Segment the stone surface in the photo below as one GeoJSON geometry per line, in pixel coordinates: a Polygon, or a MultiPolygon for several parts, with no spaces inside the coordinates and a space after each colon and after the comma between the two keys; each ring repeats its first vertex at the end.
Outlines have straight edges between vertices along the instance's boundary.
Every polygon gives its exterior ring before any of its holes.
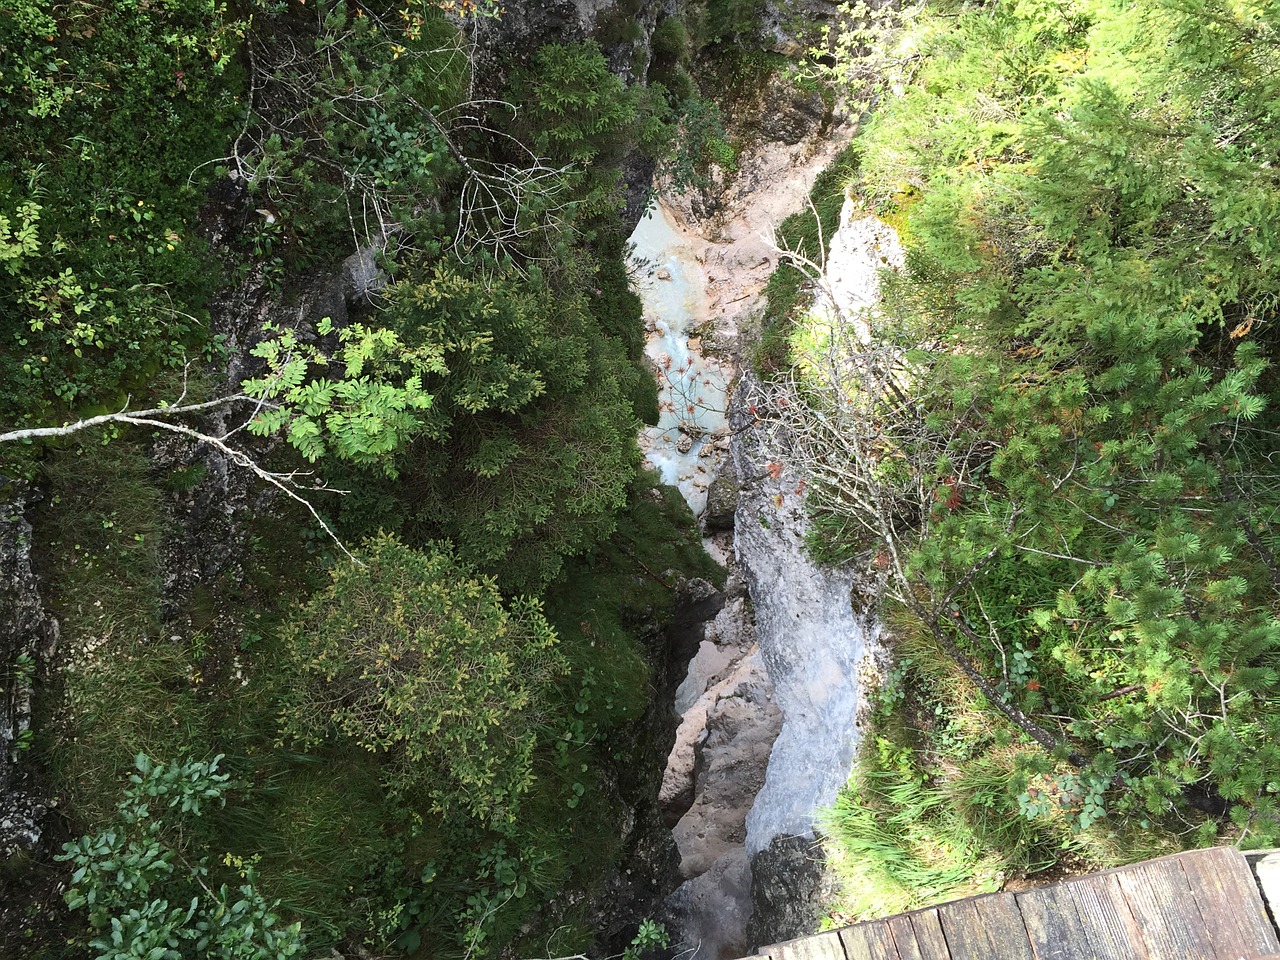
{"type": "Polygon", "coordinates": [[[484,77],[487,66],[509,62],[526,63],[531,53],[546,43],[572,43],[591,37],[598,42],[613,73],[630,83],[644,80],[651,58],[650,42],[662,5],[644,0],[505,0],[503,16],[495,19],[479,18],[466,23],[473,30],[480,64],[476,75],[484,77]]]}
{"type": "Polygon", "coordinates": [[[812,310],[813,315],[830,321],[837,315],[845,322],[852,324],[859,340],[869,339],[867,313],[880,299],[881,275],[882,270],[900,271],[905,265],[905,252],[894,229],[877,217],[866,214],[851,197],[847,197],[842,208],[839,227],[830,240],[822,287],[816,293],[812,310]]]}
{"type": "MultiPolygon", "coordinates": [[[[791,57],[801,56],[822,41],[826,27],[838,20],[840,3],[835,0],[766,0],[761,20],[760,38],[767,47],[775,52],[791,57]]],[[[881,6],[880,2],[872,0],[871,6],[881,6]]]]}
{"type": "Polygon", "coordinates": [[[804,138],[830,121],[833,114],[833,107],[827,104],[817,91],[804,91],[782,78],[776,77],[771,80],[765,96],[770,108],[762,112],[760,123],[760,133],[766,140],[789,145],[799,144],[804,138]]]}
{"type": "Polygon", "coordinates": [[[660,917],[677,935],[672,944],[677,956],[687,956],[689,960],[731,960],[748,953],[747,928],[750,915],[752,875],[750,862],[740,846],[722,855],[703,875],[683,884],[664,905],[660,917]]]}
{"type": "Polygon", "coordinates": [[[0,863],[20,850],[34,850],[39,843],[47,805],[33,793],[21,745],[31,723],[32,684],[36,671],[44,669],[52,656],[58,639],[58,623],[45,611],[31,558],[32,528],[25,515],[32,496],[24,485],[0,477],[0,863]]]}
{"type": "Polygon", "coordinates": [[[629,813],[616,825],[623,849],[621,865],[605,877],[602,890],[589,894],[565,895],[544,906],[537,922],[545,937],[563,922],[584,923],[597,934],[597,956],[618,956],[629,944],[640,918],[663,916],[664,904],[680,882],[680,855],[658,799],[659,787],[678,720],[671,707],[689,660],[708,636],[715,636],[711,623],[719,621],[724,597],[710,582],[695,578],[679,583],[675,609],[667,625],[651,624],[637,631],[647,648],[648,658],[654,667],[652,700],[641,720],[611,735],[610,747],[616,761],[601,770],[601,788],[611,794],[629,813]]]}
{"type": "Polygon", "coordinates": [[[751,898],[752,906],[751,918],[746,929],[746,938],[750,950],[817,932],[823,904],[831,902],[837,893],[838,880],[825,864],[826,858],[819,840],[780,835],[752,858],[751,898]]]}
{"type": "Polygon", "coordinates": [[[692,807],[697,797],[696,775],[699,745],[706,739],[708,716],[719,698],[748,675],[743,663],[755,649],[749,610],[743,597],[728,600],[712,620],[703,627],[701,639],[674,694],[674,711],[678,724],[666,764],[659,796],[668,825],[675,827],[692,807]]]}
{"type": "Polygon", "coordinates": [[[738,497],[738,485],[731,461],[727,461],[708,488],[706,505],[702,518],[704,533],[732,530],[738,497]]]}
{"type": "MultiPolygon", "coordinates": [[[[764,765],[779,754],[773,739],[787,714],[772,687],[771,656],[755,648],[753,608],[765,583],[756,571],[746,576],[753,595],[747,599],[741,577],[731,576],[723,612],[709,624],[676,700],[682,719],[664,777],[663,809],[680,845],[682,874],[689,877],[667,902],[665,914],[694,960],[744,955],[749,945],[745,926],[750,915],[750,809],[759,804],[764,765]]],[[[662,200],[663,215],[680,239],[678,269],[662,261],[675,280],[683,269],[700,278],[695,317],[687,332],[702,353],[712,353],[728,368],[737,366],[758,329],[761,294],[779,259],[771,241],[774,226],[804,205],[815,178],[832,161],[852,133],[841,113],[781,84],[771,86],[753,108],[760,116],[732,180],[717,180],[709,190],[662,200]],[[784,114],[773,121],[760,121],[769,112],[784,114]]],[[[759,527],[757,513],[744,513],[743,497],[756,505],[781,491],[738,490],[759,485],[760,466],[749,457],[725,456],[739,445],[740,419],[698,451],[711,480],[705,531],[712,550],[725,548],[730,537],[722,531],[745,518],[759,527]]],[[[793,705],[792,738],[844,742],[835,720],[807,724],[805,711],[793,705]]],[[[827,771],[789,769],[802,785],[813,778],[842,783],[849,769],[842,753],[827,771]]],[[[804,685],[791,658],[782,658],[792,684],[804,685]]],[[[842,622],[821,605],[813,611],[813,620],[842,622]]],[[[783,591],[802,585],[783,577],[766,587],[783,591]]],[[[792,797],[804,811],[791,819],[809,824],[813,808],[792,797]]],[[[798,540],[777,562],[788,565],[801,552],[798,540]]],[[[793,572],[799,582],[810,575],[811,566],[803,564],[793,572]]],[[[765,609],[776,621],[777,604],[764,596],[765,609]]],[[[825,692],[829,677],[816,677],[825,692]]],[[[823,596],[834,603],[838,590],[823,596]]],[[[847,583],[843,608],[849,609],[847,583]]],[[[798,603],[814,599],[810,591],[798,603]]],[[[840,668],[826,673],[845,676],[840,668]]]]}
{"type": "MultiPolygon", "coordinates": [[[[741,153],[738,171],[713,199],[694,191],[678,197],[662,197],[662,204],[675,229],[681,231],[684,247],[683,259],[696,265],[705,277],[705,300],[699,307],[706,332],[703,339],[711,339],[726,352],[743,354],[750,345],[739,341],[755,336],[761,309],[760,297],[780,258],[773,244],[773,230],[790,214],[805,208],[808,194],[819,173],[828,166],[852,136],[853,128],[842,113],[836,111],[810,128],[802,139],[792,145],[762,140],[741,153]]],[[[768,102],[761,109],[762,116],[777,106],[768,102]]]]}
{"type": "Polygon", "coordinates": [[[773,702],[773,689],[757,651],[753,651],[720,683],[708,691],[703,734],[693,745],[693,803],[672,831],[681,853],[681,875],[689,879],[703,874],[724,854],[742,847],[746,838],[746,818],[764,781],[772,747],[782,716],[773,702]]]}

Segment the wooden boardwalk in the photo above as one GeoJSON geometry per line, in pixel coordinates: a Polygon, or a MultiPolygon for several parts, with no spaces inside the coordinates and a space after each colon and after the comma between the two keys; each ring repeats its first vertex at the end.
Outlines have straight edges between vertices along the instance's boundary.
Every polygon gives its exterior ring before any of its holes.
{"type": "Polygon", "coordinates": [[[761,948],[758,955],[775,960],[1249,960],[1280,955],[1280,944],[1249,864],[1240,852],[1228,846],[1173,855],[1021,893],[998,893],[958,901],[761,948]]]}

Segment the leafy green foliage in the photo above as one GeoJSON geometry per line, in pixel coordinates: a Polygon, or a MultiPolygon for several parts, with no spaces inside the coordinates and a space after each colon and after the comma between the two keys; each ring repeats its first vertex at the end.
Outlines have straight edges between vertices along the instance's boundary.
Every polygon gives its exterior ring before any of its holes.
{"type": "Polygon", "coordinates": [[[663,166],[663,173],[668,177],[670,190],[677,194],[692,190],[704,189],[711,184],[711,169],[713,165],[719,168],[724,176],[730,176],[737,170],[737,150],[730,141],[722,112],[717,104],[692,96],[683,103],[673,150],[663,166]]]}
{"type": "Polygon", "coordinates": [[[732,41],[744,38],[759,29],[765,9],[765,0],[706,0],[696,15],[700,36],[708,43],[728,46],[732,41]]]}
{"type": "MultiPolygon", "coordinates": [[[[446,372],[438,350],[407,350],[393,331],[383,328],[369,328],[357,323],[336,332],[340,347],[333,356],[302,348],[293,330],[285,329],[256,345],[251,354],[266,361],[266,374],[243,383],[244,394],[264,402],[270,409],[258,414],[249,425],[250,432],[264,437],[287,427],[288,440],[311,463],[327,454],[359,464],[379,464],[391,476],[395,476],[393,455],[422,427],[422,412],[431,406],[431,397],[422,390],[423,373],[446,372]],[[308,376],[312,367],[332,364],[343,367],[340,379],[308,376]]],[[[322,338],[334,333],[331,321],[325,317],[316,330],[322,338]]]]}
{"type": "Polygon", "coordinates": [[[206,346],[201,303],[210,291],[210,274],[195,215],[209,162],[227,139],[235,108],[229,93],[237,73],[232,60],[242,25],[217,4],[198,0],[153,5],[68,3],[25,0],[0,12],[0,116],[4,120],[0,143],[0,297],[6,305],[0,324],[0,379],[8,386],[0,403],[0,423],[33,425],[75,410],[101,411],[144,387],[150,377],[206,346]]]}
{"type": "Polygon", "coordinates": [[[645,918],[639,925],[637,932],[630,945],[623,953],[623,960],[639,960],[644,951],[654,949],[664,949],[670,946],[670,937],[664,925],[650,918],[645,918]]]}
{"type": "Polygon", "coordinates": [[[230,166],[246,183],[261,217],[247,225],[239,244],[257,254],[280,256],[284,267],[326,265],[347,252],[350,242],[382,244],[392,232],[428,251],[437,247],[447,227],[439,199],[456,183],[457,165],[442,117],[465,97],[471,69],[457,32],[437,4],[348,4],[342,0],[322,0],[307,8],[284,7],[256,16],[247,37],[255,90],[246,124],[235,142],[230,166]]]}
{"type": "Polygon", "coordinates": [[[577,216],[584,221],[616,213],[622,203],[619,165],[627,150],[636,144],[651,151],[664,145],[668,132],[662,120],[666,105],[645,95],[639,88],[629,88],[611,72],[598,47],[590,43],[573,44],[549,44],[539,49],[530,68],[515,71],[510,82],[512,99],[525,106],[514,132],[532,145],[537,154],[573,168],[568,175],[574,192],[577,216]]]}
{"type": "Polygon", "coordinates": [[[520,798],[531,782],[535,727],[546,688],[564,669],[555,651],[556,638],[535,600],[518,599],[505,608],[491,580],[476,579],[441,547],[421,554],[384,535],[368,543],[359,562],[334,568],[331,587],[312,598],[284,632],[297,682],[281,716],[287,737],[314,746],[332,738],[345,738],[389,760],[388,785],[397,792],[424,786],[437,809],[462,809],[481,819],[501,822],[515,819],[520,798]]]}
{"type": "Polygon", "coordinates": [[[602,331],[603,288],[593,288],[588,262],[575,257],[564,266],[573,272],[546,273],[533,268],[527,278],[509,276],[484,283],[444,265],[397,284],[390,292],[385,322],[415,353],[439,357],[439,372],[426,372],[422,387],[435,399],[423,418],[423,433],[395,464],[403,483],[379,488],[366,485],[344,505],[363,530],[375,525],[398,528],[419,545],[445,536],[457,543],[461,559],[494,573],[505,590],[536,590],[555,576],[567,556],[582,552],[609,535],[639,461],[634,442],[635,417],[628,395],[641,371],[617,340],[602,331]]]}
{"type": "Polygon", "coordinates": [[[208,879],[211,869],[206,859],[188,860],[183,826],[201,818],[207,807],[223,806],[231,777],[217,772],[220,760],[156,763],[139,753],[111,828],[66,844],[61,858],[75,867],[65,899],[70,907],[87,911],[89,924],[96,935],[89,945],[99,960],[209,958],[221,960],[275,960],[298,955],[303,947],[300,924],[280,925],[280,918],[255,887],[253,865],[227,858],[227,866],[237,866],[241,882],[233,889],[224,882],[214,890],[208,879]]]}
{"type": "Polygon", "coordinates": [[[348,543],[372,535],[365,566],[325,568],[334,558],[291,504],[228,517],[202,510],[219,473],[203,461],[158,476],[141,431],[104,433],[102,447],[26,447],[31,475],[44,457],[49,495],[38,526],[71,666],[44,695],[35,745],[75,826],[94,837],[116,830],[117,781],[136,753],[173,758],[216,748],[245,789],[239,803],[206,805],[198,819],[150,804],[164,841],[138,863],[156,877],[146,902],[122,907],[119,947],[186,951],[217,930],[190,908],[192,882],[211,881],[200,902],[232,920],[285,912],[306,919],[309,948],[483,956],[513,943],[554,893],[591,888],[619,854],[616,781],[640,776],[626,749],[648,697],[653,624],[670,605],[672,566],[706,573],[679,497],[655,503],[634,445],[638,417],[656,415],[655,385],[642,367],[643,323],[624,268],[617,163],[638,143],[659,152],[670,133],[665,95],[626,89],[591,45],[574,46],[513,83],[516,119],[460,104],[475,79],[455,26],[432,5],[256,2],[244,21],[205,3],[24,5],[0,12],[4,78],[30,91],[3,103],[7,165],[0,168],[0,293],[11,306],[0,332],[22,350],[0,351],[0,422],[33,426],[178,396],[169,368],[191,363],[193,391],[207,396],[198,361],[221,367],[221,343],[208,336],[202,307],[220,285],[291,304],[300,268],[327,270],[357,242],[384,245],[377,262],[391,277],[386,296],[345,324],[270,328],[253,351],[262,371],[243,386],[262,405],[246,433],[286,437],[270,454],[273,470],[313,461],[328,483],[353,490],[336,509],[348,543]],[[519,194],[518,214],[536,227],[498,256],[457,242],[468,177],[531,156],[506,136],[513,133],[564,169],[547,193],[519,194]],[[198,508],[201,535],[246,549],[215,555],[189,594],[167,593],[165,559],[176,506],[198,508]],[[219,236],[216,260],[196,238],[206,175],[226,178],[203,219],[219,236]],[[94,110],[56,110],[54,86],[82,78],[94,110]],[[31,73],[8,71],[19,33],[31,73]],[[46,42],[67,62],[46,70],[46,42]],[[512,593],[542,592],[547,611],[512,593]],[[54,111],[41,118],[22,113],[38,101],[54,111]]]}
{"type": "Polygon", "coordinates": [[[890,98],[859,145],[864,196],[903,226],[909,270],[891,282],[881,334],[909,344],[916,437],[871,467],[924,493],[893,506],[893,523],[913,522],[916,532],[898,570],[904,594],[997,684],[1004,703],[1044,722],[1064,746],[1033,771],[1020,806],[1033,817],[1054,806],[1082,830],[1109,816],[1144,828],[1177,810],[1201,843],[1228,829],[1244,844],[1271,843],[1277,835],[1275,788],[1280,769],[1274,701],[1280,680],[1280,622],[1275,613],[1277,492],[1273,481],[1276,270],[1271,158],[1280,142],[1272,117],[1280,43],[1259,25],[1273,12],[1268,3],[1100,3],[1008,3],[920,18],[911,40],[921,57],[904,95],[890,98]],[[1217,805],[1231,820],[1203,819],[1217,805]],[[1058,767],[1072,753],[1080,770],[1058,767]]]}

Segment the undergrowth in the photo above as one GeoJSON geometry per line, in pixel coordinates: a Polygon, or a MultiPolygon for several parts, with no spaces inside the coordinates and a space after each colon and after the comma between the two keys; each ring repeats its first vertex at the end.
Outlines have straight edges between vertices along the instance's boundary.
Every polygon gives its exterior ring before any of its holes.
{"type": "Polygon", "coordinates": [[[1044,753],[992,708],[932,637],[901,611],[889,617],[893,661],[874,693],[860,753],[849,782],[823,819],[829,861],[841,880],[840,894],[827,912],[840,923],[868,920],[981,893],[1015,889],[1155,857],[1182,849],[1183,844],[1173,829],[1141,829],[1105,820],[1078,831],[1063,810],[1028,818],[1018,803],[1044,753]]]}

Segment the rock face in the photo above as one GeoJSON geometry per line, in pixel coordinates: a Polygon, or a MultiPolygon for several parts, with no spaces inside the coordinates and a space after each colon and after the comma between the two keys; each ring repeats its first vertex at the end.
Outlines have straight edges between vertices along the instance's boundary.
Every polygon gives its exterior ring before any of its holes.
{"type": "Polygon", "coordinates": [[[820,841],[799,837],[776,837],[752,859],[751,895],[752,912],[746,935],[749,943],[757,947],[815,933],[823,904],[832,902],[838,888],[837,879],[826,866],[820,841]]]}
{"type": "Polygon", "coordinates": [[[682,854],[681,875],[689,878],[704,874],[724,854],[741,848],[746,838],[746,817],[764,780],[769,755],[782,716],[773,702],[773,689],[756,649],[714,688],[714,701],[707,707],[703,738],[694,745],[693,783],[694,801],[673,832],[682,854]]]}
{"type": "Polygon", "coordinates": [[[726,461],[720,472],[708,487],[706,505],[702,518],[703,529],[707,533],[711,533],[732,530],[738,499],[738,482],[730,461],[726,461]]]}
{"type": "Polygon", "coordinates": [[[40,840],[47,807],[31,790],[28,773],[22,762],[24,736],[30,728],[32,685],[37,670],[43,668],[53,654],[58,638],[58,623],[46,613],[31,560],[32,529],[24,515],[31,495],[19,484],[0,480],[0,564],[0,863],[22,850],[34,850],[40,840]]]}
{"type": "Polygon", "coordinates": [[[825,101],[818,91],[805,92],[779,77],[773,77],[764,95],[764,100],[769,106],[762,114],[760,121],[760,134],[766,139],[776,143],[795,145],[824,124],[831,122],[834,116],[834,108],[825,101]]]}
{"type": "Polygon", "coordinates": [[[531,52],[548,43],[571,43],[591,38],[599,44],[613,72],[629,83],[644,80],[651,58],[650,41],[660,13],[666,5],[645,0],[507,0],[501,18],[474,20],[475,37],[480,58],[499,62],[513,58],[524,63],[525,51],[531,52]]]}
{"type": "MultiPolygon", "coordinates": [[[[764,45],[775,52],[792,57],[801,56],[822,40],[825,27],[837,21],[840,4],[835,0],[766,0],[761,20],[759,35],[764,45]]],[[[873,1],[872,8],[882,5],[873,1]]]]}
{"type": "Polygon", "coordinates": [[[880,271],[886,269],[897,272],[905,267],[905,252],[895,230],[877,217],[865,214],[853,198],[847,196],[842,208],[839,227],[830,240],[826,264],[824,289],[816,292],[812,313],[830,323],[836,310],[843,320],[852,324],[858,339],[869,340],[870,331],[866,318],[868,312],[880,301],[880,271]]]}
{"type": "Polygon", "coordinates": [[[674,706],[681,719],[667,763],[660,798],[680,854],[680,876],[686,880],[666,902],[663,914],[686,947],[696,947],[704,960],[739,956],[746,952],[746,925],[750,915],[751,864],[744,848],[746,816],[763,781],[770,751],[782,719],[755,639],[750,606],[741,582],[731,579],[725,606],[710,624],[675,695],[674,706]]]}

